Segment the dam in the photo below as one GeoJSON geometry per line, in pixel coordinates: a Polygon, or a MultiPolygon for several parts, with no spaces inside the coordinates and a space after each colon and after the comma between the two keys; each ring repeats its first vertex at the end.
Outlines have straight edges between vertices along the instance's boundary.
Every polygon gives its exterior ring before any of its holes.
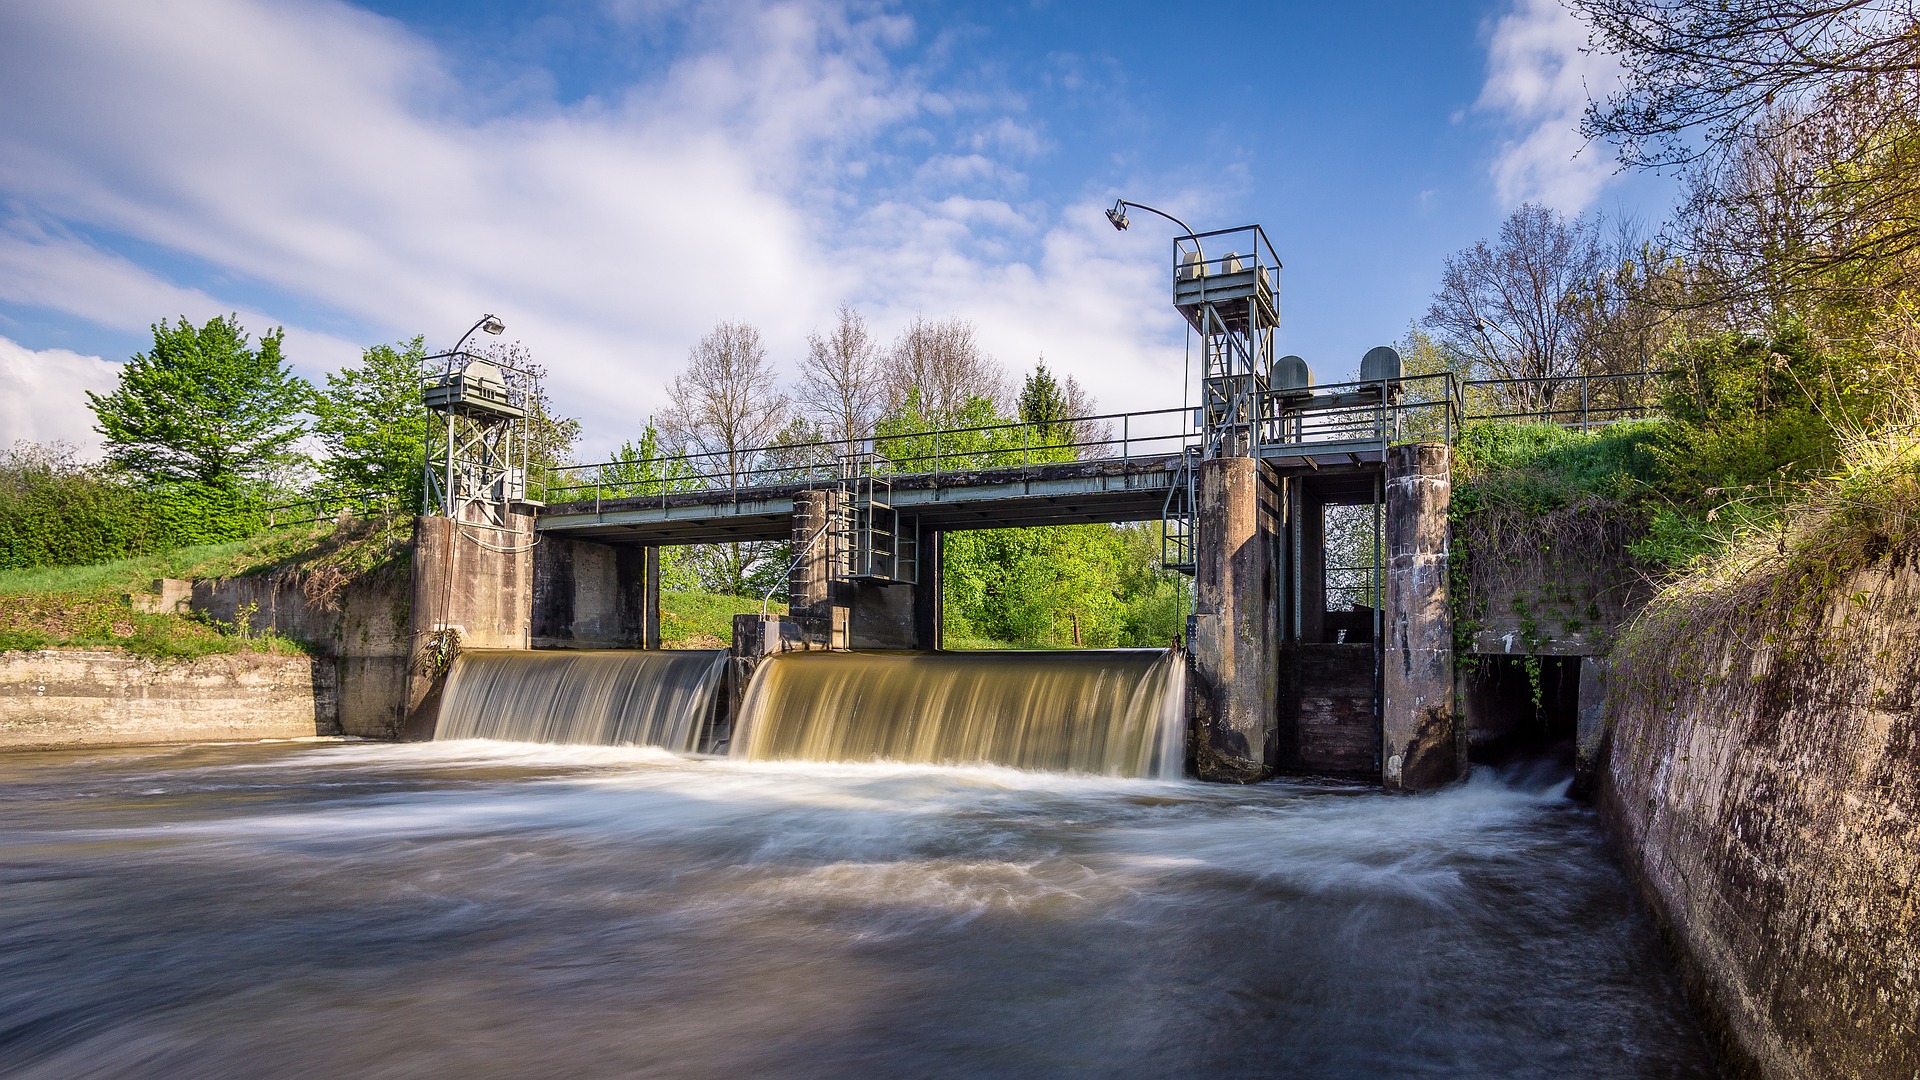
{"type": "MultiPolygon", "coordinates": [[[[621,653],[659,649],[660,550],[678,544],[764,542],[787,545],[786,614],[738,617],[711,715],[673,720],[674,732],[630,732],[609,718],[553,717],[533,741],[609,741],[760,756],[938,761],[1248,783],[1283,774],[1359,778],[1393,791],[1436,790],[1464,776],[1463,732],[1454,703],[1454,647],[1446,571],[1450,441],[1463,419],[1461,389],[1451,374],[1408,376],[1390,347],[1368,351],[1353,382],[1318,383],[1303,358],[1276,353],[1280,261],[1256,225],[1179,237],[1171,269],[1173,300],[1203,359],[1198,407],[1084,418],[1053,432],[1023,424],[684,456],[660,466],[673,480],[609,482],[607,465],[531,470],[511,452],[524,418],[479,367],[459,367],[427,388],[445,455],[417,533],[405,729],[415,737],[479,733],[472,697],[482,667],[504,674],[513,660],[455,660],[462,652],[621,653]],[[1157,522],[1163,566],[1191,578],[1185,633],[1153,667],[1152,690],[1119,672],[1147,658],[959,659],[943,651],[943,539],[961,530],[1157,522]]],[[[557,684],[524,691],[558,701],[580,660],[545,660],[557,684]]]]}

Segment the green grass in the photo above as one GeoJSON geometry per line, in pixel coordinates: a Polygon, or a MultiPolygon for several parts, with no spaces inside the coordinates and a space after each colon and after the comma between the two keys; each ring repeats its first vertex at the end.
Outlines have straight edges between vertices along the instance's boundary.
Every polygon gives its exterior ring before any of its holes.
{"type": "MultiPolygon", "coordinates": [[[[761,609],[761,599],[691,590],[662,591],[661,601],[662,645],[669,649],[718,649],[728,647],[732,641],[732,619],[735,614],[758,614],[761,609]]],[[[787,605],[775,603],[769,606],[769,613],[786,614],[787,605]]]]}
{"type": "Polygon", "coordinates": [[[278,529],[241,541],[190,547],[102,564],[0,571],[0,651],[46,648],[117,648],[156,658],[184,658],[235,652],[297,653],[306,647],[287,638],[207,622],[188,615],[147,613],[134,610],[129,595],[149,593],[156,578],[206,579],[277,570],[292,570],[338,578],[381,572],[405,563],[412,528],[409,518],[390,521],[355,521],[341,527],[329,522],[278,529]]]}

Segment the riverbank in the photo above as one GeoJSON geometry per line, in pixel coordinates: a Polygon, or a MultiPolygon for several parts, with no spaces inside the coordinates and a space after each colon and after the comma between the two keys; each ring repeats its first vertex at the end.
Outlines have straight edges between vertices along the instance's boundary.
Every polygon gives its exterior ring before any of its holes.
{"type": "Polygon", "coordinates": [[[1904,434],[1854,448],[1849,465],[1765,535],[1753,535],[1662,592],[1624,632],[1613,654],[1607,737],[1598,795],[1634,877],[1687,966],[1690,983],[1732,1059],[1759,1077],[1908,1077],[1920,1075],[1920,675],[1920,439],[1904,434]]]}

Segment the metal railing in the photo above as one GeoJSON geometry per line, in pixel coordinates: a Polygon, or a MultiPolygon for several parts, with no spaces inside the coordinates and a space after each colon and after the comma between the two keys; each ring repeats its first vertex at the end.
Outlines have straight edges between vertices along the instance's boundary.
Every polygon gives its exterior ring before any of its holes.
{"type": "Polygon", "coordinates": [[[1016,422],[879,435],[868,439],[823,441],[677,454],[644,460],[621,460],[546,468],[531,487],[545,503],[600,503],[610,500],[658,499],[665,506],[673,495],[721,492],[738,493],[780,486],[818,486],[851,481],[869,469],[875,476],[942,478],[962,473],[1081,461],[1131,461],[1177,456],[1199,441],[1187,410],[1176,408],[1140,412],[1100,414],[1045,423],[1016,422]]]}
{"type": "MultiPolygon", "coordinates": [[[[765,488],[843,485],[864,474],[890,478],[928,478],[935,483],[964,474],[1053,463],[1176,459],[1204,445],[1198,409],[1162,409],[1069,418],[1049,423],[1018,422],[884,434],[865,439],[816,441],[537,468],[529,478],[528,497],[551,505],[657,500],[664,508],[674,496],[726,492],[733,498],[765,488]]],[[[1659,372],[1525,379],[1464,380],[1447,371],[1392,379],[1261,390],[1248,396],[1246,414],[1225,424],[1242,432],[1241,447],[1269,457],[1288,446],[1372,449],[1417,440],[1452,442],[1464,423],[1489,419],[1542,420],[1587,429],[1656,412],[1659,372]]]]}
{"type": "Polygon", "coordinates": [[[1662,369],[1637,372],[1472,380],[1462,382],[1466,421],[1495,420],[1529,420],[1551,422],[1585,431],[1621,420],[1642,419],[1658,414],[1663,380],[1672,373],[1662,369]]]}

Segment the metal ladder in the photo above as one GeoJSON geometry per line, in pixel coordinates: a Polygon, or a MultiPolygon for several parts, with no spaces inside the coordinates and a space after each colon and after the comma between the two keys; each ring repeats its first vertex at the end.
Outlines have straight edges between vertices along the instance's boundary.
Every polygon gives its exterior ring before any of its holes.
{"type": "Polygon", "coordinates": [[[1163,505],[1162,524],[1162,568],[1192,576],[1196,573],[1194,540],[1195,534],[1195,512],[1197,500],[1197,468],[1203,448],[1193,445],[1184,450],[1163,505]]]}

